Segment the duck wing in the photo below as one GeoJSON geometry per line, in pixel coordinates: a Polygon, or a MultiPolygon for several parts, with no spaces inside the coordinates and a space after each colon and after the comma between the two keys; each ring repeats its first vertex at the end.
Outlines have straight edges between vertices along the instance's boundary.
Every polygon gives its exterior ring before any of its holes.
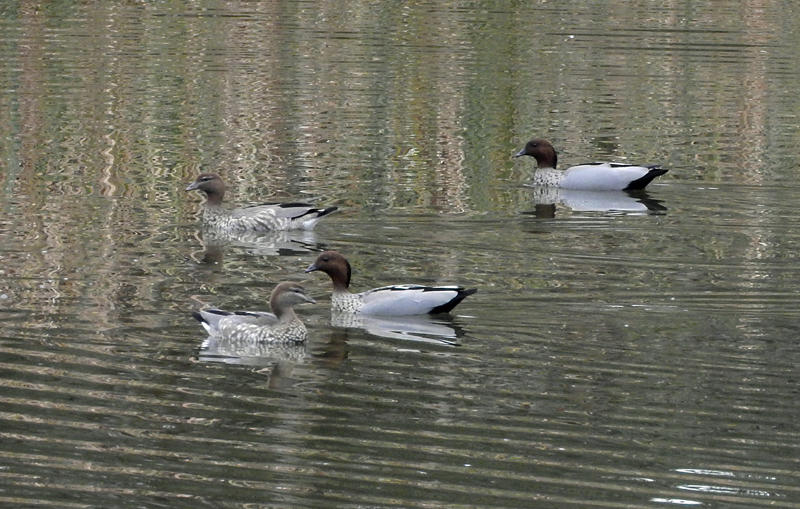
{"type": "Polygon", "coordinates": [[[658,166],[646,166],[618,163],[596,162],[586,163],[571,167],[565,171],[559,186],[566,189],[585,190],[623,190],[642,189],[655,178],[667,172],[658,166]]]}
{"type": "Polygon", "coordinates": [[[209,334],[217,334],[223,319],[226,326],[230,324],[248,324],[263,327],[267,327],[272,326],[278,322],[277,318],[273,313],[250,311],[244,311],[230,312],[214,308],[210,308],[196,312],[192,312],[192,316],[199,321],[209,334]]]}
{"type": "Polygon", "coordinates": [[[458,286],[439,286],[435,287],[419,285],[394,285],[373,289],[359,295],[362,301],[361,313],[372,315],[406,315],[443,313],[451,310],[466,297],[476,292],[477,290],[468,290],[458,286]]]}
{"type": "Polygon", "coordinates": [[[293,202],[291,203],[275,203],[256,205],[230,211],[230,218],[245,229],[260,231],[271,230],[304,229],[311,230],[321,218],[337,210],[338,206],[322,208],[306,203],[293,202]]]}

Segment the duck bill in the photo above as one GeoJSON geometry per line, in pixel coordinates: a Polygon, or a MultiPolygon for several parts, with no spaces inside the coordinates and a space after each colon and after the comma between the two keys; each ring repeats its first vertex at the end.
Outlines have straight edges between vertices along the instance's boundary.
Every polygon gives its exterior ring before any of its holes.
{"type": "Polygon", "coordinates": [[[514,157],[520,157],[526,155],[525,153],[525,149],[521,149],[517,154],[516,153],[514,157]]]}
{"type": "Polygon", "coordinates": [[[315,263],[311,265],[303,272],[307,273],[318,270],[318,268],[315,263]]]}
{"type": "Polygon", "coordinates": [[[185,191],[191,191],[197,189],[197,182],[192,182],[190,185],[185,188],[185,191]]]}

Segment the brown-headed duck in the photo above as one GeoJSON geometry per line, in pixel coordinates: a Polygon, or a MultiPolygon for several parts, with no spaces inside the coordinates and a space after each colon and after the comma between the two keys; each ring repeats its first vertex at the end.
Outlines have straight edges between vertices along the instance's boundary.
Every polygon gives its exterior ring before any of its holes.
{"type": "Polygon", "coordinates": [[[514,157],[529,156],[534,157],[537,161],[538,167],[534,175],[534,186],[547,186],[586,191],[637,190],[643,189],[655,178],[668,172],[658,165],[647,165],[643,166],[619,163],[604,163],[600,162],[588,163],[570,167],[563,172],[556,170],[557,160],[557,154],[553,146],[549,141],[542,139],[533,139],[527,143],[523,149],[517,153],[514,157]]]}
{"type": "Polygon", "coordinates": [[[477,289],[468,289],[458,286],[395,285],[378,288],[355,294],[348,292],[352,270],[346,258],[337,251],[329,250],[320,254],[315,261],[305,272],[322,271],[329,275],[333,283],[332,307],[334,312],[359,313],[370,315],[408,315],[446,313],[450,311],[464,299],[477,292],[477,289]]]}

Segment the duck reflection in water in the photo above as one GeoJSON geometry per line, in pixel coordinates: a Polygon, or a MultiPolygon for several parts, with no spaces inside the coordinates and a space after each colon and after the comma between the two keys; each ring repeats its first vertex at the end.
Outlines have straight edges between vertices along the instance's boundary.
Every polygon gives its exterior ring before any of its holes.
{"type": "Polygon", "coordinates": [[[242,248],[250,254],[257,256],[300,256],[307,255],[320,251],[315,232],[306,230],[300,230],[265,232],[221,232],[215,229],[207,228],[202,228],[200,242],[204,248],[201,255],[192,256],[199,263],[205,265],[218,265],[224,260],[224,247],[229,246],[236,248],[242,248]]]}
{"type": "Polygon", "coordinates": [[[629,191],[590,191],[566,189],[552,187],[530,186],[533,202],[535,206],[535,211],[528,213],[541,218],[554,218],[558,205],[563,206],[577,212],[610,212],[636,215],[659,214],[666,214],[667,206],[662,205],[663,201],[652,198],[645,190],[629,191]]]}
{"type": "Polygon", "coordinates": [[[218,336],[210,336],[201,343],[198,359],[205,362],[219,362],[231,364],[258,365],[265,365],[277,362],[295,364],[304,362],[307,351],[306,343],[275,343],[253,342],[245,344],[218,336]]]}
{"type": "Polygon", "coordinates": [[[342,328],[359,328],[372,335],[384,338],[452,346],[461,346],[460,337],[464,335],[451,315],[438,315],[434,317],[430,315],[388,316],[378,316],[331,311],[331,326],[342,328]]]}
{"type": "Polygon", "coordinates": [[[307,356],[307,348],[306,343],[290,344],[253,343],[243,348],[241,344],[235,344],[228,339],[210,336],[201,344],[197,358],[199,362],[205,362],[252,366],[263,366],[265,370],[258,370],[268,375],[268,387],[274,389],[283,388],[294,384],[292,377],[296,365],[303,364],[307,356]]]}

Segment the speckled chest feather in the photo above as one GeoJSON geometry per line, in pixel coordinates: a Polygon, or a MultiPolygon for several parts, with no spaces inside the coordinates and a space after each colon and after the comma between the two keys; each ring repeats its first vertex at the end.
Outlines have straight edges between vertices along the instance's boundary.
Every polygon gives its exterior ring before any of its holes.
{"type": "Polygon", "coordinates": [[[363,304],[363,302],[360,295],[346,292],[334,292],[332,299],[332,310],[335,311],[345,313],[355,313],[359,312],[363,304]]]}
{"type": "Polygon", "coordinates": [[[304,324],[299,320],[293,320],[290,322],[269,327],[243,323],[221,323],[219,333],[227,339],[232,344],[240,344],[256,342],[283,343],[295,343],[305,341],[307,334],[304,324]]]}

